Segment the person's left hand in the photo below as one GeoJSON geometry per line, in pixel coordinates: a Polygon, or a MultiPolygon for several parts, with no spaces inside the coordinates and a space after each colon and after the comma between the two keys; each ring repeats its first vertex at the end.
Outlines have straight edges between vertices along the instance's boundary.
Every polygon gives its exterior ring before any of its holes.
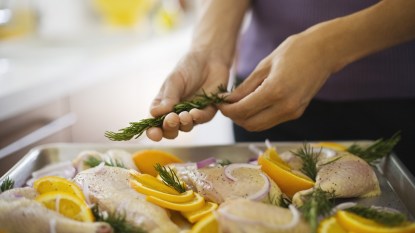
{"type": "Polygon", "coordinates": [[[284,122],[298,118],[302,115],[312,98],[319,90],[328,78],[336,69],[336,61],[325,53],[325,46],[320,43],[318,38],[310,37],[306,35],[299,34],[290,37],[287,39],[267,57],[261,61],[249,77],[227,96],[226,99],[230,103],[218,105],[219,110],[226,116],[230,118],[238,125],[249,131],[260,131],[265,130],[284,122]]]}

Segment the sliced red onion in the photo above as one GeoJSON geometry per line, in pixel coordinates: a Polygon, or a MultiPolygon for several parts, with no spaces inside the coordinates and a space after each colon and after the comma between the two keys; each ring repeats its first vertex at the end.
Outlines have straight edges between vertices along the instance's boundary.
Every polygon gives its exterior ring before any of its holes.
{"type": "Polygon", "coordinates": [[[241,217],[228,212],[228,206],[218,209],[217,212],[226,218],[231,220],[234,221],[239,222],[243,224],[250,224],[261,225],[265,227],[269,228],[273,230],[286,230],[296,227],[300,220],[300,214],[297,208],[293,205],[289,205],[289,210],[291,211],[292,217],[291,221],[289,223],[277,225],[273,225],[266,222],[259,221],[257,220],[253,220],[241,217]]]}
{"type": "Polygon", "coordinates": [[[196,162],[197,167],[198,169],[206,167],[217,162],[216,158],[212,157],[209,157],[209,158],[202,160],[198,162],[196,162]]]}
{"type": "Polygon", "coordinates": [[[256,169],[260,169],[261,167],[260,165],[256,165],[243,163],[235,163],[228,165],[224,170],[225,176],[230,179],[234,181],[237,181],[237,177],[236,179],[233,175],[232,176],[233,170],[240,168],[247,168],[256,169]]]}
{"type": "Polygon", "coordinates": [[[269,179],[265,175],[261,173],[260,175],[264,180],[264,184],[261,189],[260,189],[255,193],[248,196],[247,199],[253,200],[255,201],[263,199],[268,193],[270,189],[271,184],[270,183],[269,179]]]}

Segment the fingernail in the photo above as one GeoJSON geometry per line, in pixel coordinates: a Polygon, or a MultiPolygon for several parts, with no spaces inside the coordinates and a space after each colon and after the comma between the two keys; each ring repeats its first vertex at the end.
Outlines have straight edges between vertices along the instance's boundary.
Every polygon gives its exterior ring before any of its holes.
{"type": "Polygon", "coordinates": [[[176,127],[178,124],[177,123],[172,121],[168,121],[167,123],[169,127],[176,127]]]}

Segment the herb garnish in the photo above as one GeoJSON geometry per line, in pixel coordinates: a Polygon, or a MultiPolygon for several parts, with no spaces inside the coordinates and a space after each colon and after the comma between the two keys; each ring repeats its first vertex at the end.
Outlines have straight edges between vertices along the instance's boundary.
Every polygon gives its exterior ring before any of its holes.
{"type": "Polygon", "coordinates": [[[161,166],[158,162],[154,167],[162,179],[165,184],[173,188],[180,193],[182,193],[186,191],[185,187],[184,186],[180,181],[180,180],[174,170],[173,170],[169,167],[165,168],[167,167],[161,166]]]}
{"type": "Polygon", "coordinates": [[[115,233],[143,233],[147,232],[145,231],[139,227],[134,226],[127,222],[125,214],[126,213],[122,214],[118,212],[110,213],[108,215],[104,215],[104,214],[100,212],[98,205],[96,203],[91,209],[92,212],[95,218],[96,223],[97,222],[105,222],[109,224],[113,229],[115,233]]]}
{"type": "MultiPolygon", "coordinates": [[[[123,128],[117,131],[119,132],[106,131],[105,134],[106,137],[113,141],[126,141],[131,139],[134,137],[136,139],[142,135],[147,128],[156,127],[161,127],[164,119],[167,114],[158,117],[154,118],[149,118],[143,119],[138,122],[130,122],[128,127],[123,128]]],[[[225,102],[225,97],[218,96],[220,92],[221,93],[226,92],[226,88],[222,85],[218,87],[218,92],[210,94],[208,94],[204,91],[193,99],[189,101],[182,102],[175,105],[172,111],[173,112],[178,114],[185,111],[189,111],[196,108],[201,109],[213,104],[217,104],[225,102]]]]}
{"type": "Polygon", "coordinates": [[[321,150],[317,153],[313,150],[309,144],[305,143],[304,142],[303,146],[296,151],[292,152],[295,155],[301,158],[303,162],[302,168],[299,170],[302,172],[314,181],[315,181],[317,174],[317,166],[316,166],[318,158],[321,152],[321,150]]]}
{"type": "Polygon", "coordinates": [[[378,223],[388,226],[393,227],[398,226],[407,221],[407,219],[405,215],[401,213],[397,212],[394,212],[383,210],[368,207],[360,206],[354,206],[349,208],[345,209],[345,211],[351,212],[368,219],[370,219],[378,223]]]}
{"type": "Polygon", "coordinates": [[[382,138],[377,140],[366,148],[364,148],[356,144],[354,144],[347,148],[347,151],[353,154],[358,156],[363,159],[369,163],[373,165],[373,163],[377,161],[377,160],[386,156],[390,154],[393,149],[401,139],[400,131],[397,131],[391,138],[387,139],[386,140],[382,138]]]}
{"type": "MultiPolygon", "coordinates": [[[[93,156],[89,156],[84,162],[84,164],[92,168],[97,166],[103,162],[104,161],[93,156]]],[[[122,168],[126,168],[122,162],[116,159],[110,159],[110,161],[108,162],[106,161],[104,162],[106,166],[118,167],[122,168]]]]}
{"type": "Polygon", "coordinates": [[[313,232],[316,232],[319,223],[318,218],[323,217],[329,215],[331,211],[334,206],[334,199],[335,197],[334,192],[330,192],[324,191],[319,187],[314,189],[310,194],[304,195],[305,201],[303,205],[299,209],[302,213],[304,217],[309,223],[313,232]]]}
{"type": "Polygon", "coordinates": [[[0,191],[3,192],[7,190],[13,189],[15,181],[14,183],[14,180],[13,180],[8,177],[6,177],[4,181],[2,183],[0,187],[0,191]]]}
{"type": "Polygon", "coordinates": [[[233,163],[231,161],[227,159],[222,159],[224,160],[220,160],[216,163],[219,165],[223,167],[229,165],[233,163]]]}

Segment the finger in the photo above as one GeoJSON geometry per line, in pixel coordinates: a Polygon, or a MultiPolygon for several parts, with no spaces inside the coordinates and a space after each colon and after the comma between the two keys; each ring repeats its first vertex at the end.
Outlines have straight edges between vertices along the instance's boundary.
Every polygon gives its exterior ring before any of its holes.
{"type": "Polygon", "coordinates": [[[268,91],[273,91],[263,86],[267,85],[260,85],[256,90],[249,94],[245,97],[237,102],[233,103],[218,105],[219,110],[226,116],[230,118],[234,121],[238,121],[240,122],[245,120],[255,115],[274,104],[272,100],[268,91]]]}
{"type": "Polygon", "coordinates": [[[213,119],[213,118],[217,111],[217,108],[216,108],[212,106],[208,106],[202,110],[200,109],[194,109],[190,110],[189,114],[191,115],[194,123],[197,124],[205,123],[213,119]]]}
{"type": "Polygon", "coordinates": [[[193,124],[193,119],[189,112],[185,111],[179,114],[180,122],[180,127],[179,129],[184,132],[188,132],[192,130],[194,125],[193,124]]]}
{"type": "Polygon", "coordinates": [[[265,79],[269,74],[271,67],[271,66],[266,59],[260,63],[250,75],[237,87],[228,95],[226,96],[226,100],[229,102],[236,102],[240,100],[248,95],[257,89],[257,87],[261,85],[265,79]]]}
{"type": "Polygon", "coordinates": [[[181,98],[181,94],[183,91],[183,87],[182,82],[174,81],[177,79],[174,73],[173,75],[168,78],[167,78],[159,92],[156,97],[153,101],[150,108],[150,112],[152,116],[157,117],[165,114],[172,111],[174,107],[175,104],[179,103],[179,102],[181,98]]]}
{"type": "Polygon", "coordinates": [[[175,113],[170,113],[168,114],[167,114],[163,122],[163,137],[167,138],[168,139],[173,139],[177,137],[179,132],[180,123],[180,119],[178,115],[175,113]]]}
{"type": "Polygon", "coordinates": [[[161,141],[162,137],[163,137],[163,133],[161,128],[157,127],[152,127],[148,129],[147,128],[146,133],[147,137],[153,141],[157,141],[155,142],[161,141]]]}

